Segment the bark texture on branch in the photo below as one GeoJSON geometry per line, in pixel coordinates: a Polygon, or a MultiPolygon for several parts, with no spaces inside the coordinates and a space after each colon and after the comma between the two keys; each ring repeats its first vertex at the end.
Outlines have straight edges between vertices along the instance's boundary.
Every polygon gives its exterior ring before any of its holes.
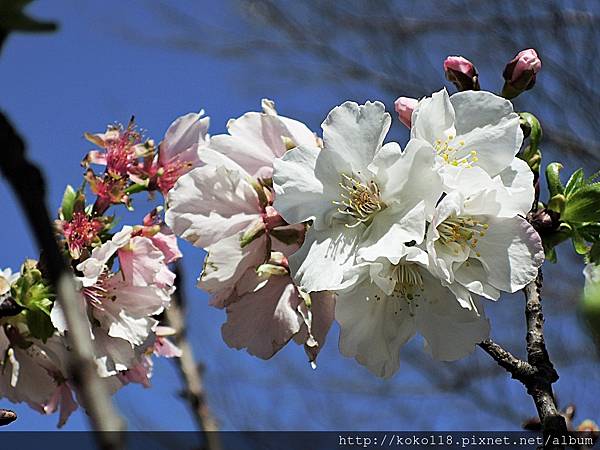
{"type": "Polygon", "coordinates": [[[185,318],[185,298],[181,266],[177,264],[175,268],[176,278],[175,284],[176,288],[170,305],[165,314],[168,323],[175,331],[174,341],[182,353],[180,358],[174,358],[184,387],[183,396],[187,401],[196,422],[203,435],[206,450],[221,450],[221,444],[218,432],[218,425],[209,407],[203,380],[201,370],[194,357],[192,347],[187,339],[187,330],[185,318]]]}
{"type": "Polygon", "coordinates": [[[60,302],[69,328],[67,339],[72,350],[69,354],[71,358],[68,362],[69,371],[84,407],[90,418],[92,428],[103,433],[96,433],[102,449],[122,449],[121,433],[106,433],[110,431],[122,431],[123,423],[113,406],[110,395],[97,373],[93,349],[86,318],[78,305],[82,300],[75,287],[73,277],[55,239],[55,230],[46,203],[46,186],[40,169],[27,159],[24,142],[4,115],[0,112],[0,171],[11,185],[31,227],[39,248],[44,257],[48,280],[56,291],[56,301],[60,302]]]}
{"type": "Polygon", "coordinates": [[[489,339],[479,344],[496,362],[524,385],[534,402],[542,427],[547,449],[561,449],[565,447],[558,445],[553,445],[550,436],[567,436],[569,432],[565,419],[558,409],[555,400],[552,385],[559,377],[551,361],[545,345],[544,332],[543,328],[544,322],[541,300],[541,291],[543,280],[541,268],[536,278],[523,289],[526,301],[525,310],[527,329],[526,341],[527,355],[527,362],[516,357],[496,343],[489,339]]]}

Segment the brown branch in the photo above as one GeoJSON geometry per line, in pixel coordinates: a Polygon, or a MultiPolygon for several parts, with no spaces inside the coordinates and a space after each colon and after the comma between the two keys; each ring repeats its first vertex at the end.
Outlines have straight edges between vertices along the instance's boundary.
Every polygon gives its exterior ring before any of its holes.
{"type": "MultiPolygon", "coordinates": [[[[568,436],[568,430],[564,417],[558,410],[554,396],[552,385],[559,377],[553,366],[546,348],[543,330],[544,321],[541,302],[542,273],[540,268],[537,278],[523,288],[526,300],[525,312],[527,327],[527,362],[516,357],[496,343],[489,339],[478,345],[485,351],[502,367],[525,386],[528,394],[532,397],[541,423],[544,436],[544,442],[552,442],[547,439],[552,436],[568,436]]],[[[563,449],[560,445],[549,444],[544,448],[555,449],[563,449]]]]}
{"type": "Polygon", "coordinates": [[[5,409],[0,409],[0,426],[3,426],[7,425],[11,423],[17,419],[17,415],[14,411],[5,409]]]}
{"type": "Polygon", "coordinates": [[[180,348],[182,353],[180,358],[174,358],[183,384],[185,388],[183,394],[189,405],[195,420],[203,435],[206,450],[221,450],[221,445],[218,430],[218,425],[208,405],[205,389],[200,368],[195,360],[192,348],[187,338],[187,332],[185,318],[185,300],[183,288],[182,269],[177,264],[175,269],[176,277],[176,289],[169,307],[166,312],[166,318],[169,325],[175,329],[174,343],[180,348]]]}
{"type": "Polygon", "coordinates": [[[479,344],[478,345],[495,360],[498,364],[512,375],[512,378],[516,379],[524,383],[526,379],[534,374],[535,368],[528,363],[513,355],[491,339],[487,339],[479,344]]]}
{"type": "Polygon", "coordinates": [[[544,320],[541,301],[541,292],[543,280],[541,268],[536,279],[523,288],[526,301],[526,306],[525,310],[527,326],[527,347],[528,361],[536,370],[536,374],[525,385],[529,394],[533,399],[544,431],[544,436],[555,435],[567,436],[566,422],[557,407],[552,388],[552,384],[557,381],[559,377],[553,366],[546,348],[543,329],[544,320]]]}
{"type": "Polygon", "coordinates": [[[4,115],[0,113],[0,171],[11,185],[29,222],[46,264],[47,276],[56,293],[65,315],[69,331],[67,339],[72,350],[69,354],[68,370],[84,407],[90,418],[93,430],[103,432],[96,434],[102,449],[115,449],[122,448],[121,433],[108,433],[108,431],[119,431],[123,429],[123,423],[112,404],[110,395],[97,373],[93,349],[88,327],[86,325],[87,318],[77,305],[82,299],[75,287],[73,277],[55,239],[54,228],[45,200],[46,189],[41,170],[26,158],[25,144],[4,115]]]}

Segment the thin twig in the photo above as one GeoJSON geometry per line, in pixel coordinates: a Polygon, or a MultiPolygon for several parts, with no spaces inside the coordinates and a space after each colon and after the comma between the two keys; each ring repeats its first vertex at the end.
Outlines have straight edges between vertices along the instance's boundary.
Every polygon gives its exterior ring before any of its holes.
{"type": "Polygon", "coordinates": [[[120,433],[107,433],[111,431],[122,431],[123,423],[113,406],[110,395],[97,373],[92,344],[84,313],[77,305],[83,301],[75,287],[73,277],[61,253],[56,240],[54,228],[45,200],[46,189],[41,170],[27,159],[24,142],[4,115],[0,113],[0,170],[11,185],[26,215],[38,245],[45,260],[48,280],[54,288],[65,315],[69,331],[67,337],[71,350],[68,368],[75,387],[90,418],[93,429],[103,433],[96,433],[102,449],[118,449],[123,447],[120,433]]]}
{"type": "Polygon", "coordinates": [[[166,313],[167,322],[175,331],[175,342],[182,352],[181,357],[174,359],[185,387],[184,392],[184,397],[188,402],[196,423],[203,434],[206,450],[221,450],[221,445],[218,430],[218,425],[208,405],[205,389],[200,368],[195,360],[192,348],[187,338],[187,331],[185,319],[185,297],[183,286],[182,270],[179,264],[175,266],[176,279],[176,289],[169,307],[166,313]]]}

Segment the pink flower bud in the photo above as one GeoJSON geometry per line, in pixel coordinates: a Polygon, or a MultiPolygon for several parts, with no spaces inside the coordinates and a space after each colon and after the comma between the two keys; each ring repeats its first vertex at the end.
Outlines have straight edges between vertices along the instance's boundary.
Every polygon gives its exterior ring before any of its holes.
{"type": "Polygon", "coordinates": [[[535,85],[536,75],[541,69],[542,63],[534,49],[527,49],[518,53],[515,58],[508,63],[504,69],[503,76],[505,80],[505,84],[503,90],[503,95],[507,98],[513,98],[517,96],[521,93],[532,88],[535,85]]]}
{"type": "Polygon", "coordinates": [[[417,99],[405,97],[400,97],[394,102],[395,110],[398,114],[399,119],[406,127],[411,128],[412,114],[414,110],[418,103],[417,99]]]}
{"type": "Polygon", "coordinates": [[[444,71],[447,72],[450,70],[464,74],[472,78],[476,73],[475,67],[470,61],[465,58],[461,56],[448,56],[444,62],[444,71]]]}
{"type": "Polygon", "coordinates": [[[478,80],[478,73],[473,63],[461,56],[448,56],[445,60],[443,65],[446,78],[454,84],[459,91],[472,90],[479,90],[480,88],[478,80]]]}

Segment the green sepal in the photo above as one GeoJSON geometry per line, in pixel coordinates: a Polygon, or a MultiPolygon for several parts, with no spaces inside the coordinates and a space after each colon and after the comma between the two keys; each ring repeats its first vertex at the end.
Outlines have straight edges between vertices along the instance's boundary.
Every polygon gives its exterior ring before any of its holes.
{"type": "Polygon", "coordinates": [[[576,252],[580,255],[585,255],[589,252],[589,247],[586,242],[584,238],[578,233],[576,229],[574,231],[573,229],[572,240],[573,246],[576,252]]]}
{"type": "Polygon", "coordinates": [[[137,183],[134,184],[125,189],[125,193],[129,195],[145,191],[148,189],[148,183],[146,182],[145,184],[137,183]]]}
{"type": "Polygon", "coordinates": [[[45,310],[39,309],[30,309],[25,312],[26,323],[32,336],[45,342],[49,338],[54,334],[55,329],[49,315],[45,310]]]}
{"type": "Polygon", "coordinates": [[[554,162],[547,165],[546,170],[546,177],[550,198],[560,194],[564,194],[565,189],[560,179],[560,172],[563,168],[562,163],[554,162]]]}

